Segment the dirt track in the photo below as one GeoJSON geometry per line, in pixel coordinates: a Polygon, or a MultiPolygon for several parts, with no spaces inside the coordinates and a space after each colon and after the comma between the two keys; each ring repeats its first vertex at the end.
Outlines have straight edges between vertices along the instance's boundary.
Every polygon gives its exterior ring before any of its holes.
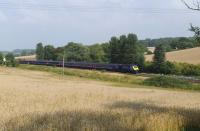
{"type": "Polygon", "coordinates": [[[108,83],[84,80],[79,78],[71,77],[67,77],[63,78],[52,74],[42,72],[21,70],[17,69],[5,68],[0,68],[0,116],[1,120],[0,122],[8,120],[13,117],[22,115],[27,113],[38,112],[53,112],[62,110],[85,109],[93,110],[97,109],[104,109],[106,105],[111,105],[111,104],[123,101],[124,102],[131,102],[153,104],[159,106],[175,107],[196,108],[200,109],[200,93],[198,93],[187,91],[173,91],[156,89],[152,89],[140,88],[140,86],[136,86],[136,88],[122,88],[116,87],[114,88],[110,85],[108,83]]]}

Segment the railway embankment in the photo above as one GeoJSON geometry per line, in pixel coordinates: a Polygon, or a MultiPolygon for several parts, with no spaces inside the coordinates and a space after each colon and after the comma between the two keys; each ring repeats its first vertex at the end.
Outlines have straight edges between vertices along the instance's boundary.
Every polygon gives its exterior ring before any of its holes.
{"type": "Polygon", "coordinates": [[[134,87],[134,85],[144,85],[141,87],[153,88],[157,87],[159,88],[172,89],[191,90],[200,91],[200,84],[192,81],[190,81],[183,79],[179,79],[179,77],[173,76],[158,75],[150,74],[152,75],[146,74],[137,74],[139,75],[131,74],[127,74],[111,72],[104,71],[90,70],[77,69],[67,68],[64,69],[56,67],[41,66],[35,65],[20,65],[18,68],[22,69],[39,71],[43,71],[53,73],[56,75],[64,76],[68,76],[79,77],[83,79],[90,79],[100,81],[110,82],[116,86],[120,86],[125,87],[123,86],[130,87],[134,87]]]}

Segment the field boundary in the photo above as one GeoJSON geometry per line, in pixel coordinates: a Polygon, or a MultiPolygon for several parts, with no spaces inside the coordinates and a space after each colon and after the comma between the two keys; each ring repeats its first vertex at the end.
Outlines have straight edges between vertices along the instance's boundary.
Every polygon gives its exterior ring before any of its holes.
{"type": "MultiPolygon", "coordinates": [[[[155,78],[153,77],[157,77],[160,75],[147,75],[148,77],[141,75],[133,75],[129,74],[115,73],[103,71],[91,70],[77,69],[69,68],[65,68],[64,72],[64,76],[70,76],[93,80],[100,81],[108,82],[114,86],[119,87],[135,88],[134,87],[134,85],[138,85],[142,87],[142,88],[155,89],[174,90],[179,90],[186,91],[184,90],[191,91],[200,91],[200,85],[198,84],[191,84],[191,86],[187,88],[177,87],[171,87],[161,84],[161,86],[156,86],[145,84],[145,81],[148,79],[155,78]]],[[[38,65],[25,65],[21,64],[18,68],[22,69],[38,71],[42,71],[52,73],[54,73],[61,76],[62,75],[62,71],[63,69],[58,67],[54,67],[38,65]]],[[[173,84],[176,85],[176,84],[177,83],[173,84]]]]}

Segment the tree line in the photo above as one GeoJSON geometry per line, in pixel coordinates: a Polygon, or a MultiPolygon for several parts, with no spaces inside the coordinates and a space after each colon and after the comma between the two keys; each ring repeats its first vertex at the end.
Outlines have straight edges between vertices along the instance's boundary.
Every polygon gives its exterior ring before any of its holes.
{"type": "MultiPolygon", "coordinates": [[[[147,47],[155,47],[160,44],[164,45],[166,49],[167,53],[168,52],[176,50],[179,50],[191,48],[198,47],[200,46],[200,42],[198,41],[196,37],[177,37],[173,38],[166,38],[154,39],[150,39],[140,40],[140,44],[141,43],[147,47]]],[[[151,53],[153,53],[152,51],[151,53]]]]}
{"type": "Polygon", "coordinates": [[[68,62],[83,62],[104,63],[125,64],[137,64],[143,67],[144,63],[144,53],[146,49],[143,45],[139,43],[137,36],[137,35],[133,34],[129,34],[127,35],[123,35],[118,38],[119,37],[112,37],[110,41],[106,43],[90,45],[85,45],[78,43],[70,42],[66,45],[62,47],[59,47],[55,48],[54,46],[50,45],[43,45],[43,43],[38,43],[36,47],[36,54],[37,60],[55,60],[59,61],[63,60],[63,58],[68,62]]]}

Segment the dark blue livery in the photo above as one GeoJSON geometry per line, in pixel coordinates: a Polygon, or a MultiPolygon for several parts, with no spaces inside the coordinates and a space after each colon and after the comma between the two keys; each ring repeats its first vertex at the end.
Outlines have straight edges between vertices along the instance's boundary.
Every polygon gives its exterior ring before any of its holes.
{"type": "MultiPolygon", "coordinates": [[[[73,68],[85,69],[89,69],[104,70],[117,72],[132,73],[137,74],[139,71],[139,69],[137,65],[131,64],[106,64],[92,63],[76,62],[66,62],[65,64],[64,62],[64,67],[73,68]]],[[[20,64],[26,64],[37,65],[54,66],[59,67],[63,67],[63,62],[61,61],[20,61],[20,64]]]]}

